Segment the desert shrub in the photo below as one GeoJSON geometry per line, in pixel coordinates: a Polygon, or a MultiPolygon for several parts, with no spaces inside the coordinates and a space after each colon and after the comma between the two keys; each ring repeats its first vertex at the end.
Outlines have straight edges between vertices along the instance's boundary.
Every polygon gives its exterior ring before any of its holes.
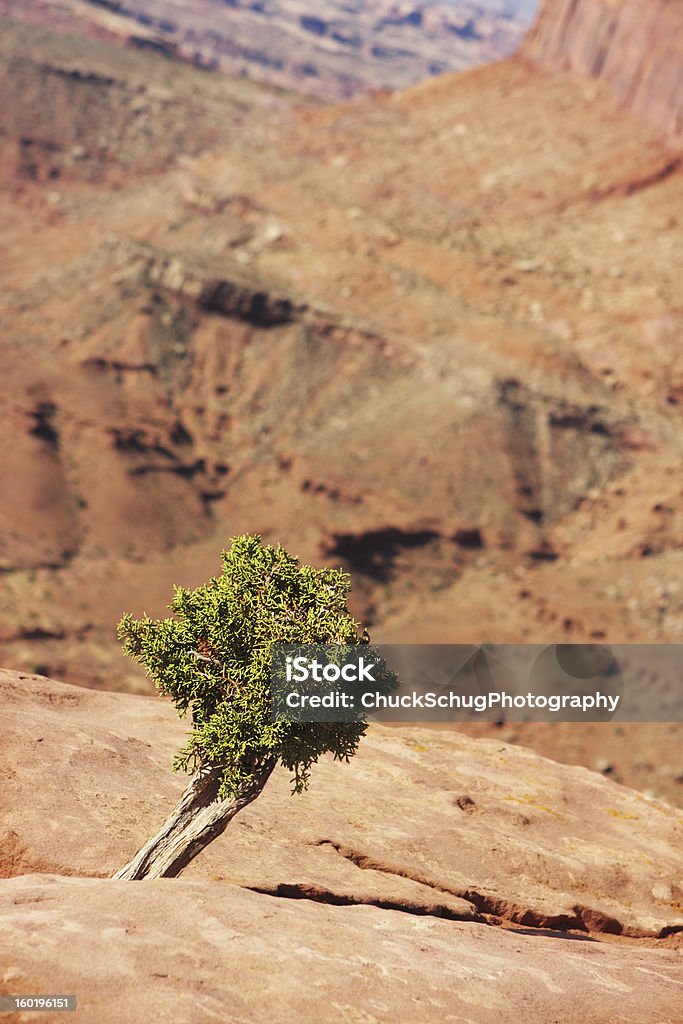
{"type": "Polygon", "coordinates": [[[191,731],[185,747],[175,756],[174,768],[194,772],[209,768],[216,774],[218,798],[239,797],[265,768],[280,763],[293,772],[293,790],[299,792],[308,787],[310,767],[326,752],[338,760],[349,761],[367,727],[364,721],[301,723],[271,720],[270,668],[273,643],[359,645],[358,625],[347,609],[350,577],[340,570],[303,565],[283,548],[263,544],[259,536],[245,535],[233,538],[229,548],[222,553],[222,573],[195,589],[176,587],[170,608],[173,616],[161,619],[124,615],[118,627],[125,652],[144,665],[161,693],[171,698],[180,716],[191,716],[191,731]]]}

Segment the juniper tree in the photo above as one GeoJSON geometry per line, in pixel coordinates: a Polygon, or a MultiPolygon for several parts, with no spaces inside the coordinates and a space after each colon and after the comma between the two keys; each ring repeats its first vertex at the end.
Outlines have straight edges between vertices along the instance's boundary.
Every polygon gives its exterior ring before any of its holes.
{"type": "Polygon", "coordinates": [[[292,771],[293,791],[299,793],[308,787],[310,767],[327,751],[340,761],[349,761],[367,727],[363,720],[306,723],[272,720],[270,684],[271,654],[274,643],[356,645],[367,640],[358,636],[358,624],[348,612],[349,577],[340,570],[305,566],[281,547],[263,545],[259,536],[244,535],[232,539],[230,549],[222,552],[222,573],[196,589],[174,588],[170,617],[158,620],[124,615],[118,627],[125,652],[144,665],[161,693],[171,698],[181,718],[187,716],[192,725],[186,745],[177,755],[172,767],[192,773],[191,781],[164,825],[114,877],[122,879],[175,876],[222,831],[236,814],[259,795],[277,763],[292,771]]]}

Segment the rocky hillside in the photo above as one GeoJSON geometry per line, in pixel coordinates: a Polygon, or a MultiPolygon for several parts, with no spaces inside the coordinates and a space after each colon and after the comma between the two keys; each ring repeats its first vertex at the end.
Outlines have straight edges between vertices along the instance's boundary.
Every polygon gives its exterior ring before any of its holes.
{"type": "Polygon", "coordinates": [[[314,560],[341,561],[355,573],[355,611],[384,634],[464,640],[555,639],[676,640],[682,635],[680,457],[681,374],[676,250],[683,177],[665,139],[618,113],[599,86],[564,75],[540,77],[516,61],[340,108],[292,108],[285,97],[187,68],[175,74],[163,58],[118,51],[25,30],[2,44],[22,76],[8,75],[2,127],[4,191],[0,195],[6,269],[3,296],[3,476],[15,482],[3,503],[1,615],[6,659],[88,682],[122,683],[126,669],[110,637],[121,610],[161,612],[172,582],[195,583],[215,570],[218,548],[234,531],[259,531],[314,560]],[[118,111],[104,128],[102,109],[118,111]]]}
{"type": "Polygon", "coordinates": [[[312,11],[310,4],[295,0],[193,0],[192,4],[169,0],[0,0],[0,15],[67,32],[90,35],[199,66],[332,98],[346,97],[374,89],[405,87],[431,75],[462,68],[508,55],[515,50],[531,18],[535,4],[525,0],[343,0],[321,0],[312,11]]]}
{"type": "MultiPolygon", "coordinates": [[[[353,609],[379,640],[678,642],[683,637],[681,443],[683,384],[679,267],[683,178],[680,154],[661,131],[618,110],[606,84],[563,72],[540,74],[523,59],[434,80],[404,92],[329,107],[169,61],[162,56],[5,25],[0,46],[4,103],[0,115],[0,227],[3,239],[0,477],[8,482],[0,509],[0,663],[92,686],[148,690],[149,681],[122,657],[113,630],[123,610],[162,615],[173,583],[196,585],[217,570],[219,549],[233,532],[258,532],[316,563],[342,564],[354,573],[353,609]]],[[[633,783],[680,800],[680,745],[673,727],[663,735],[641,730],[626,748],[617,732],[579,749],[576,732],[534,738],[561,757],[608,762],[633,783]]]]}
{"type": "Polygon", "coordinates": [[[681,43],[683,36],[683,5],[678,0],[561,0],[544,0],[536,22],[524,45],[524,53],[543,67],[555,70],[572,70],[604,82],[623,107],[657,124],[671,134],[680,138],[683,134],[683,61],[681,43]]]}
{"type": "Polygon", "coordinates": [[[193,155],[229,142],[233,132],[247,114],[266,119],[269,111],[289,104],[285,98],[243,80],[196,74],[191,69],[137,53],[66,35],[55,36],[42,30],[5,22],[0,35],[0,90],[4,99],[0,112],[0,183],[10,188],[22,180],[49,184],[63,178],[112,182],[112,170],[132,176],[162,171],[174,163],[179,154],[193,155]]]}
{"type": "Polygon", "coordinates": [[[1,723],[0,936],[0,992],[76,992],[82,1021],[138,1022],[146,1017],[190,1023],[229,1004],[242,1022],[263,1020],[277,999],[279,1021],[317,1020],[323,996],[326,1022],[446,1020],[454,1014],[485,1024],[511,1016],[531,1024],[656,1024],[676,1017],[682,980],[679,946],[682,928],[681,813],[581,768],[566,768],[505,744],[409,729],[398,731],[373,727],[350,766],[325,762],[315,768],[309,793],[293,799],[286,771],[278,770],[261,796],[177,879],[155,882],[111,882],[107,877],[157,828],[186,782],[168,769],[184,732],[171,707],[149,698],[100,693],[6,672],[0,674],[1,723]]]}

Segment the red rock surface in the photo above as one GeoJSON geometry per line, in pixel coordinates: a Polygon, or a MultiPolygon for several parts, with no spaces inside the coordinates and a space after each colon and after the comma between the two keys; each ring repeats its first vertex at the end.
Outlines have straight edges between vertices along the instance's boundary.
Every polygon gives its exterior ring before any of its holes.
{"type": "Polygon", "coordinates": [[[604,82],[622,106],[651,121],[678,138],[683,134],[683,6],[679,0],[544,0],[539,15],[523,46],[523,53],[544,68],[555,70],[571,70],[604,82]]]}
{"type": "Polygon", "coordinates": [[[372,729],[348,767],[326,761],[315,768],[309,793],[291,798],[287,773],[279,769],[262,795],[177,879],[154,882],[113,882],[106,878],[163,819],[185,781],[168,769],[184,730],[168,703],[141,696],[102,693],[3,671],[0,675],[0,810],[0,993],[77,993],[78,1019],[91,1024],[153,1020],[191,1023],[228,1013],[231,1021],[413,1021],[489,1022],[522,1018],[529,1024],[655,1024],[676,1020],[683,984],[678,933],[681,928],[681,813],[581,768],[569,768],[505,744],[413,729],[372,729]]]}
{"type": "MultiPolygon", "coordinates": [[[[271,1020],[284,1024],[393,1024],[398,1020],[412,1024],[497,1024],[502,1020],[523,1020],[530,1024],[659,1024],[677,1019],[682,983],[680,956],[674,950],[636,948],[510,931],[363,906],[335,906],[273,898],[220,882],[177,879],[167,882],[117,882],[38,875],[28,875],[0,882],[0,959],[0,992],[69,992],[78,995],[78,1011],[69,1018],[84,1024],[196,1024],[211,1020],[250,1024],[271,1020]]],[[[12,1014],[14,1021],[60,1024],[65,1013],[12,1014]]]]}
{"type": "MultiPolygon", "coordinates": [[[[567,767],[500,742],[412,728],[390,729],[373,726],[349,767],[327,761],[317,766],[309,792],[291,798],[288,774],[280,769],[259,799],[237,817],[227,833],[189,866],[187,876],[218,878],[270,894],[343,903],[372,903],[449,917],[494,920],[537,928],[655,938],[683,929],[681,812],[579,767],[567,767]]],[[[40,871],[72,875],[108,875],[123,864],[160,825],[187,780],[169,771],[173,753],[182,745],[185,730],[168,702],[145,697],[99,693],[39,678],[1,672],[0,681],[3,745],[1,757],[3,834],[1,876],[40,871]]]]}

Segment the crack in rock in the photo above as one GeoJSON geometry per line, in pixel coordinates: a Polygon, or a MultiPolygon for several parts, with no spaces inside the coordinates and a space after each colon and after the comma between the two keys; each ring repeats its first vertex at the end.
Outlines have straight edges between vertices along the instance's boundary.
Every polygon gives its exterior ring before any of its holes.
{"type": "Polygon", "coordinates": [[[321,839],[314,845],[331,847],[341,856],[361,869],[377,871],[412,881],[438,892],[451,895],[471,903],[478,912],[477,916],[469,919],[500,926],[511,924],[535,929],[565,932],[578,931],[586,933],[605,934],[627,938],[664,938],[683,929],[676,926],[663,928],[657,933],[629,926],[597,909],[577,904],[572,907],[571,913],[548,913],[536,908],[526,907],[506,898],[479,892],[473,889],[460,889],[437,882],[417,872],[389,865],[331,840],[321,839]]]}
{"type": "Polygon", "coordinates": [[[459,912],[445,904],[428,905],[402,898],[394,900],[377,897],[340,894],[321,886],[301,883],[280,883],[272,886],[262,885],[243,886],[253,892],[274,897],[292,899],[303,899],[335,906],[352,906],[365,905],[387,910],[396,911],[418,916],[427,916],[456,921],[472,921],[478,923],[487,923],[483,917],[472,908],[472,912],[459,912]]]}

